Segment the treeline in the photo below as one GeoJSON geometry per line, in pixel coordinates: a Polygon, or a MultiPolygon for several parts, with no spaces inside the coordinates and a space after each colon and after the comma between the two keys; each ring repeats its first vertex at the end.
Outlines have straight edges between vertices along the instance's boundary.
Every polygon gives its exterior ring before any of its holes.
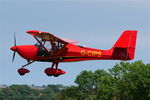
{"type": "Polygon", "coordinates": [[[43,90],[32,89],[29,87],[25,85],[13,85],[8,88],[2,89],[0,91],[0,100],[150,100],[150,64],[145,64],[141,61],[137,61],[132,63],[126,62],[121,62],[113,67],[107,71],[101,70],[96,70],[95,72],[89,71],[83,71],[79,74],[75,80],[76,85],[74,86],[64,87],[61,85],[50,85],[46,86],[43,90]]]}
{"type": "MultiPolygon", "coordinates": [[[[1,88],[0,91],[0,100],[55,100],[54,95],[59,92],[63,89],[67,87],[66,86],[60,85],[51,85],[43,86],[39,88],[31,88],[30,86],[26,85],[12,85],[10,86],[5,88],[1,88]]],[[[33,86],[31,87],[35,87],[37,86],[33,86]]]]}

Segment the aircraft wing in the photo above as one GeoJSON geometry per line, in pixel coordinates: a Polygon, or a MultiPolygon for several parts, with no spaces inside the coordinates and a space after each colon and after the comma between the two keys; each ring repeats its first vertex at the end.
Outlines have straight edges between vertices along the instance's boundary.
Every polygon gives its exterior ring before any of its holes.
{"type": "Polygon", "coordinates": [[[62,39],[55,36],[48,32],[44,32],[35,30],[31,30],[27,31],[27,33],[39,38],[40,38],[44,41],[59,41],[65,44],[72,43],[74,44],[79,43],[77,41],[68,39],[62,39]]]}
{"type": "Polygon", "coordinates": [[[76,44],[80,43],[77,41],[64,38],[61,38],[62,40],[68,42],[69,43],[76,44]]]}

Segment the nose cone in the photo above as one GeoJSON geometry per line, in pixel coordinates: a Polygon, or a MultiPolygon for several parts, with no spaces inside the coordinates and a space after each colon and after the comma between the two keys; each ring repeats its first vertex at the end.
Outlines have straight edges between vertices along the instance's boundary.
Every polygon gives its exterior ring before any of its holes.
{"type": "Polygon", "coordinates": [[[18,46],[14,46],[9,49],[11,50],[18,53],[22,58],[29,60],[35,60],[38,49],[36,46],[32,45],[16,45],[18,46]]]}
{"type": "Polygon", "coordinates": [[[14,46],[10,48],[12,51],[17,51],[17,47],[15,46],[14,46]]]}

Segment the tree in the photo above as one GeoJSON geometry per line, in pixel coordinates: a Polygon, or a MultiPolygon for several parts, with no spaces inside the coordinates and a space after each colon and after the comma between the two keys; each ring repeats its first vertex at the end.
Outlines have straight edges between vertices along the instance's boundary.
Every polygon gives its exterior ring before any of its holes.
{"type": "Polygon", "coordinates": [[[120,62],[120,64],[116,64],[111,70],[110,68],[110,72],[114,78],[116,82],[116,87],[118,92],[116,93],[118,98],[121,98],[118,100],[146,100],[150,99],[150,84],[149,86],[150,82],[150,64],[145,64],[141,61],[136,61],[136,62],[129,64],[131,63],[125,62],[120,62]]]}
{"type": "Polygon", "coordinates": [[[76,98],[80,96],[80,93],[78,93],[79,91],[78,92],[78,87],[74,86],[71,86],[61,91],[57,94],[55,95],[55,99],[53,100],[78,100],[76,98]]]}
{"type": "Polygon", "coordinates": [[[118,64],[117,64],[112,68],[107,71],[107,72],[103,70],[96,70],[95,72],[89,71],[82,71],[77,77],[75,81],[75,84],[76,82],[77,86],[72,86],[64,90],[57,94],[58,98],[56,100],[101,100],[149,100],[150,98],[150,64],[145,64],[141,61],[137,61],[132,63],[126,62],[121,62],[118,64]]]}

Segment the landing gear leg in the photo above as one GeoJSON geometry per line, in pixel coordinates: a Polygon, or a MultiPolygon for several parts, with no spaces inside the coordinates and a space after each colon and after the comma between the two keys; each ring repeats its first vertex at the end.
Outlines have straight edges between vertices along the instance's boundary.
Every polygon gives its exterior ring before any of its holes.
{"type": "Polygon", "coordinates": [[[29,70],[24,68],[25,67],[33,63],[34,61],[29,62],[31,61],[28,62],[28,63],[22,66],[22,68],[18,69],[18,72],[21,76],[26,75],[24,74],[31,72],[29,70]]]}
{"type": "Polygon", "coordinates": [[[59,63],[57,61],[55,68],[56,66],[56,71],[58,69],[58,65],[59,63]]]}
{"type": "Polygon", "coordinates": [[[56,77],[58,77],[60,75],[57,71],[59,70],[60,72],[60,69],[58,69],[58,61],[55,66],[55,72],[53,76],[56,77]]]}
{"type": "Polygon", "coordinates": [[[31,61],[28,62],[28,63],[22,66],[22,68],[23,68],[33,63],[34,61],[29,62],[31,61]]]}
{"type": "Polygon", "coordinates": [[[57,76],[67,73],[63,71],[64,70],[58,69],[58,66],[59,62],[53,62],[51,68],[47,68],[46,67],[45,72],[48,76],[52,76],[53,75],[55,77],[59,77],[57,76]],[[54,67],[55,65],[55,69],[54,67]]]}

